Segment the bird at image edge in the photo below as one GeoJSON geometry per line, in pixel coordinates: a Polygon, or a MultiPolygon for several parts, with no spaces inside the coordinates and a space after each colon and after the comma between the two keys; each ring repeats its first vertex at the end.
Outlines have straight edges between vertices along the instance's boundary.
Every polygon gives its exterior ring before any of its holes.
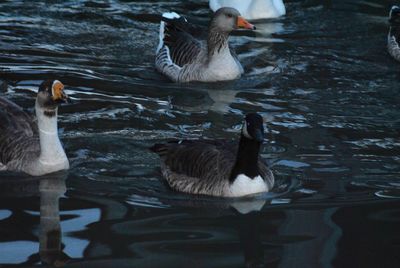
{"type": "Polygon", "coordinates": [[[212,10],[215,11],[222,7],[231,7],[235,8],[246,18],[250,20],[263,19],[272,18],[276,18],[282,16],[286,14],[286,9],[284,4],[282,0],[210,0],[209,5],[212,10]]]}
{"type": "Polygon", "coordinates": [[[161,157],[161,171],[171,188],[177,191],[193,194],[199,194],[224,197],[239,197],[264,192],[270,191],[274,184],[274,176],[272,172],[265,162],[260,158],[259,153],[264,137],[263,119],[259,114],[255,113],[246,114],[242,129],[239,142],[220,140],[189,140],[173,141],[162,144],[156,144],[150,149],[161,157]]]}
{"type": "Polygon", "coordinates": [[[398,61],[400,61],[400,7],[398,6],[393,6],[390,11],[389,18],[390,28],[388,36],[388,51],[390,55],[398,61]]]}
{"type": "Polygon", "coordinates": [[[69,169],[69,162],[58,136],[57,117],[59,104],[67,101],[68,97],[64,92],[64,86],[59,80],[46,80],[39,87],[35,104],[35,108],[36,118],[24,111],[21,107],[5,98],[0,97],[0,170],[23,172],[33,176],[39,176],[61,170],[69,169]]]}
{"type": "Polygon", "coordinates": [[[228,41],[229,35],[233,30],[241,28],[254,30],[255,26],[251,24],[243,18],[237,10],[233,8],[222,8],[216,11],[210,23],[206,40],[201,40],[192,30],[194,27],[188,23],[186,19],[173,12],[163,14],[160,29],[159,44],[156,53],[155,65],[157,70],[175,82],[187,82],[192,81],[211,82],[236,79],[240,77],[243,72],[243,68],[240,63],[237,56],[229,46],[228,41]]]}

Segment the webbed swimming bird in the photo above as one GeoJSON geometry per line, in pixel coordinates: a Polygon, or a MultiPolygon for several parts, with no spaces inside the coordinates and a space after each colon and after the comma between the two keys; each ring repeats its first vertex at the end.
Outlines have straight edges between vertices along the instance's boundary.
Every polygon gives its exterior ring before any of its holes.
{"type": "Polygon", "coordinates": [[[389,16],[390,28],[388,36],[388,51],[390,55],[398,61],[400,61],[400,7],[398,6],[393,6],[391,9],[389,16]]]}
{"type": "Polygon", "coordinates": [[[244,19],[236,9],[232,8],[222,8],[216,11],[210,23],[206,40],[201,40],[195,37],[196,33],[190,29],[196,28],[190,25],[185,18],[173,12],[163,14],[160,26],[160,39],[156,54],[155,68],[174,82],[185,82],[194,81],[211,82],[227,80],[232,80],[240,77],[243,72],[243,68],[240,63],[236,55],[230,48],[228,42],[229,33],[238,28],[255,29],[255,27],[244,19]]]}
{"type": "Polygon", "coordinates": [[[265,162],[260,159],[259,153],[264,137],[263,119],[258,113],[251,113],[246,115],[242,129],[239,143],[230,141],[210,140],[186,140],[155,145],[150,149],[157,153],[161,159],[161,170],[163,175],[172,189],[187,193],[226,197],[238,197],[263,192],[267,192],[273,187],[274,181],[274,177],[272,172],[265,162]]]}
{"type": "Polygon", "coordinates": [[[286,9],[284,4],[282,0],[210,0],[209,5],[212,10],[215,11],[222,7],[231,7],[235,8],[246,18],[250,20],[272,18],[276,18],[282,16],[286,14],[286,9]]]}
{"type": "Polygon", "coordinates": [[[36,118],[25,112],[21,107],[5,98],[0,97],[0,170],[23,172],[33,176],[39,176],[65,169],[69,169],[69,162],[58,136],[57,117],[59,103],[67,102],[68,96],[63,92],[64,86],[59,80],[46,80],[39,87],[35,104],[35,108],[36,118]]]}

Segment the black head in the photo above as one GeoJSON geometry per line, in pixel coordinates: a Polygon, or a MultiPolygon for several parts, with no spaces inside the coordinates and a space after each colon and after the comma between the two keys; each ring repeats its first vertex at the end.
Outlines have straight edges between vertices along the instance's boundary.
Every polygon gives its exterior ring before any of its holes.
{"type": "Polygon", "coordinates": [[[218,9],[215,13],[211,23],[213,27],[218,28],[220,31],[229,33],[230,32],[236,29],[241,28],[250,29],[254,30],[255,26],[251,24],[242,17],[240,15],[239,11],[234,8],[228,7],[223,7],[219,9],[218,9]]]}
{"type": "Polygon", "coordinates": [[[64,90],[64,86],[60,81],[56,80],[45,80],[39,87],[38,93],[37,96],[37,101],[39,105],[39,106],[43,108],[51,113],[51,111],[56,109],[60,103],[68,102],[69,100],[68,96],[65,94],[64,90]]]}
{"type": "Polygon", "coordinates": [[[400,7],[398,6],[393,6],[390,11],[389,18],[389,22],[393,24],[399,24],[400,26],[400,7]]]}
{"type": "Polygon", "coordinates": [[[244,125],[243,123],[242,132],[242,136],[243,136],[249,139],[255,140],[259,142],[262,142],[264,138],[264,122],[262,116],[256,113],[250,113],[246,115],[244,125]]]}

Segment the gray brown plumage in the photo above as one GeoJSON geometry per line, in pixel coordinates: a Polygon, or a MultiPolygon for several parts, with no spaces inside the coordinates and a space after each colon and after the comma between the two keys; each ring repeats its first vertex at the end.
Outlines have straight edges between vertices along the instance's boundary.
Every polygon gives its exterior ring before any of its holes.
{"type": "Polygon", "coordinates": [[[40,85],[35,105],[35,109],[36,117],[27,113],[20,107],[14,103],[4,98],[0,98],[0,170],[4,170],[22,172],[32,175],[42,175],[70,167],[64,151],[59,140],[57,130],[57,108],[59,103],[64,101],[68,98],[63,91],[63,84],[57,80],[49,80],[44,82],[40,85]]]}
{"type": "Polygon", "coordinates": [[[240,27],[254,30],[254,26],[250,24],[241,17],[238,11],[232,8],[222,8],[215,13],[211,21],[206,39],[200,39],[197,35],[198,31],[194,31],[195,27],[190,26],[186,19],[173,12],[163,14],[160,29],[160,39],[155,62],[157,70],[165,75],[174,82],[200,81],[207,82],[225,80],[231,80],[239,77],[243,73],[243,69],[236,55],[230,48],[228,42],[229,32],[240,27]]]}
{"type": "MultiPolygon", "coordinates": [[[[203,194],[207,195],[232,197],[241,195],[231,191],[231,187],[240,176],[250,178],[250,181],[260,177],[263,181],[263,191],[267,191],[272,188],[274,181],[274,177],[270,169],[259,157],[259,150],[262,141],[254,133],[253,137],[247,130],[243,130],[242,134],[239,142],[216,140],[192,140],[176,141],[163,144],[156,144],[151,149],[161,157],[161,170],[163,175],[171,187],[178,191],[195,194],[203,194]]],[[[247,192],[246,189],[241,189],[244,196],[247,192]]],[[[248,190],[250,195],[252,190],[248,190]]]]}
{"type": "Polygon", "coordinates": [[[400,7],[394,5],[391,9],[389,16],[390,28],[388,36],[388,46],[387,44],[389,54],[394,58],[399,61],[400,61],[400,7]]]}
{"type": "Polygon", "coordinates": [[[4,98],[0,97],[0,123],[1,127],[0,132],[0,163],[8,168],[8,170],[13,170],[24,169],[23,164],[28,162],[24,159],[36,158],[40,152],[40,148],[37,124],[34,116],[29,114],[16,104],[4,98]]]}

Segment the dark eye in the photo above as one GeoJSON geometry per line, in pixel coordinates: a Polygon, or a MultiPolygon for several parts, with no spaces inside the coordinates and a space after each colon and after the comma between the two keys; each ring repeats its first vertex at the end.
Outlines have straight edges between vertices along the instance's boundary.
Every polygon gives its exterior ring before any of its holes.
{"type": "Polygon", "coordinates": [[[232,18],[234,16],[232,14],[228,14],[226,15],[228,18],[232,18]]]}

